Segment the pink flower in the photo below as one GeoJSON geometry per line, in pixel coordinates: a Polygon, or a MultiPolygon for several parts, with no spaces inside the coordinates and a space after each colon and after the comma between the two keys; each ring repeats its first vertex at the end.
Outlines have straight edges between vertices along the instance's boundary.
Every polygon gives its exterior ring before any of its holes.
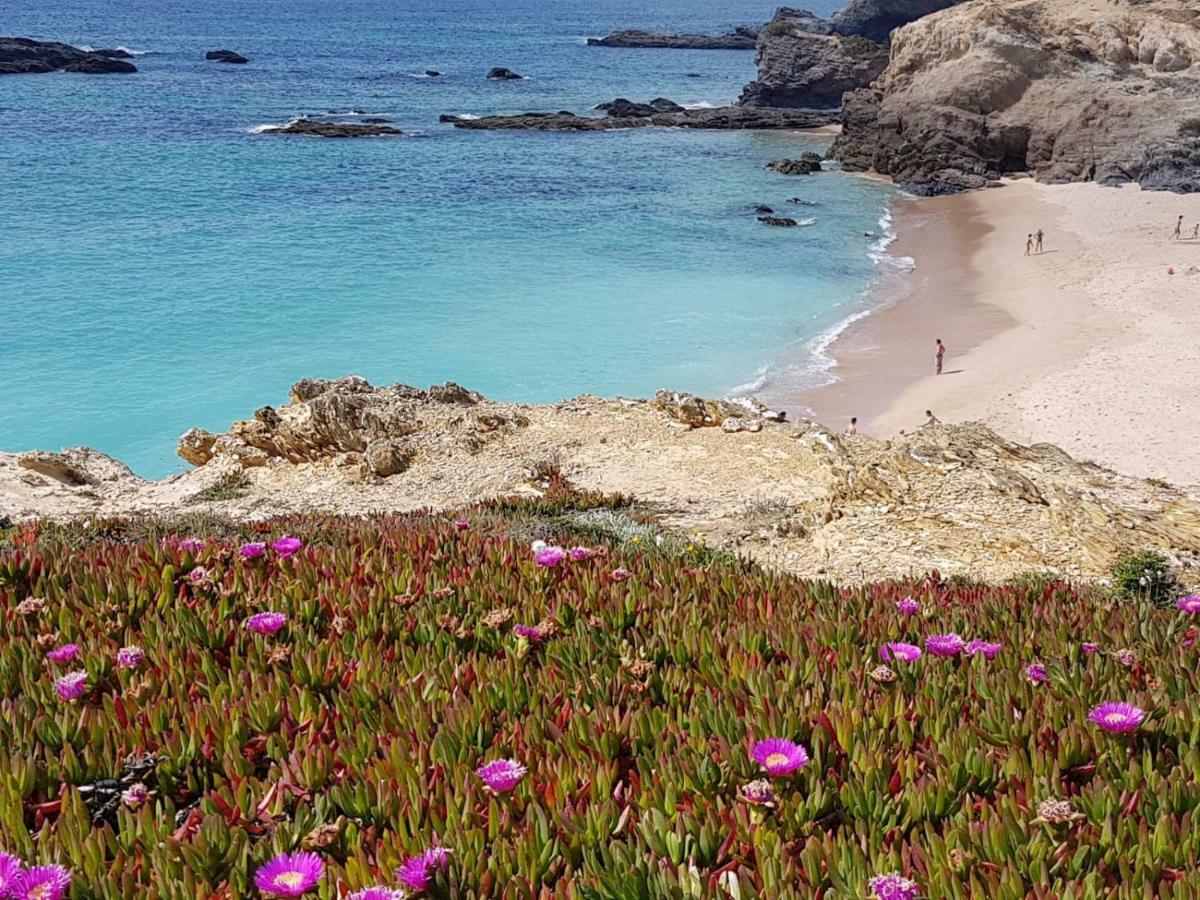
{"type": "Polygon", "coordinates": [[[1200,613],[1200,595],[1193,595],[1180,598],[1176,603],[1177,608],[1188,614],[1193,614],[1200,613]]]}
{"type": "Polygon", "coordinates": [[[405,894],[400,890],[379,886],[372,886],[353,893],[348,896],[345,900],[404,900],[405,894]]]}
{"type": "Polygon", "coordinates": [[[524,638],[530,642],[535,643],[541,640],[543,636],[541,631],[537,627],[518,624],[513,626],[512,632],[520,637],[524,638]]]}
{"type": "Polygon", "coordinates": [[[965,641],[956,633],[951,632],[946,634],[934,635],[927,638],[925,644],[926,650],[933,655],[946,657],[955,656],[963,650],[965,641]]]}
{"type": "Polygon", "coordinates": [[[271,547],[278,555],[285,558],[289,557],[299,551],[303,547],[303,542],[298,538],[288,535],[284,535],[272,543],[271,547]]]}
{"type": "Polygon", "coordinates": [[[54,688],[58,696],[64,701],[73,701],[83,696],[87,691],[87,673],[83,671],[76,671],[64,675],[55,681],[54,688]]]}
{"type": "Polygon", "coordinates": [[[46,658],[51,662],[57,665],[65,665],[74,661],[79,654],[79,648],[77,644],[69,643],[46,653],[46,658]]]}
{"type": "Polygon", "coordinates": [[[1088,720],[1102,729],[1111,733],[1125,733],[1135,731],[1143,721],[1145,716],[1144,710],[1135,705],[1123,702],[1108,701],[1095,707],[1088,714],[1088,720]]]}
{"type": "Polygon", "coordinates": [[[886,663],[894,659],[908,663],[914,662],[922,656],[922,649],[918,646],[902,642],[891,642],[883,645],[880,649],[880,656],[886,663]]]}
{"type": "Polygon", "coordinates": [[[871,878],[868,884],[870,889],[877,900],[915,900],[921,893],[916,883],[901,876],[897,873],[890,873],[871,878]]]}
{"type": "Polygon", "coordinates": [[[0,851],[0,898],[9,897],[11,890],[21,875],[22,867],[20,860],[14,856],[0,851]]]}
{"type": "Polygon", "coordinates": [[[1029,681],[1034,684],[1040,684],[1046,680],[1047,674],[1045,667],[1041,664],[1035,663],[1029,665],[1025,671],[1026,676],[1029,681]]]}
{"type": "Polygon", "coordinates": [[[408,858],[397,872],[398,879],[407,888],[416,892],[424,891],[428,886],[437,870],[446,868],[448,864],[448,856],[451,852],[448,848],[440,847],[433,847],[414,857],[408,858]]]}
{"type": "Polygon", "coordinates": [[[979,639],[973,639],[966,644],[965,649],[966,654],[970,656],[981,654],[987,660],[993,660],[1003,647],[999,642],[990,642],[979,639]]]}
{"type": "Polygon", "coordinates": [[[150,799],[151,793],[144,783],[137,782],[122,792],[122,801],[129,809],[136,809],[143,805],[150,799]]]}
{"type": "Polygon", "coordinates": [[[906,597],[901,600],[896,602],[896,608],[898,612],[904,615],[912,615],[918,613],[920,609],[918,602],[911,597],[906,597]]]}
{"type": "Polygon", "coordinates": [[[496,793],[502,793],[510,791],[522,780],[527,773],[527,768],[515,760],[509,759],[499,759],[479,767],[476,771],[477,776],[484,782],[489,789],[496,793]]]}
{"type": "Polygon", "coordinates": [[[630,572],[623,568],[618,568],[609,573],[610,580],[614,582],[622,582],[626,580],[630,577],[630,572]]]}
{"type": "Polygon", "coordinates": [[[784,738],[770,738],[757,741],[752,750],[752,758],[771,776],[785,776],[791,774],[809,762],[807,751],[800,745],[784,738]]]}
{"type": "Polygon", "coordinates": [[[203,540],[191,538],[180,540],[179,546],[180,550],[190,553],[194,555],[202,551],[206,546],[203,540]]]}
{"type": "Polygon", "coordinates": [[[454,525],[457,530],[462,531],[467,530],[470,526],[469,520],[465,518],[460,518],[462,519],[455,520],[454,525]]]}
{"type": "Polygon", "coordinates": [[[279,631],[287,623],[287,616],[279,612],[268,611],[250,616],[245,623],[245,629],[258,634],[270,635],[279,631]]]}
{"type": "Polygon", "coordinates": [[[1083,654],[1090,655],[1099,652],[1099,648],[1098,644],[1090,642],[1084,642],[1081,646],[1083,654]]]}
{"type": "Polygon", "coordinates": [[[242,545],[239,549],[239,553],[242,558],[247,560],[260,558],[266,553],[266,544],[259,542],[250,542],[242,545]]]}
{"type": "Polygon", "coordinates": [[[324,863],[317,854],[305,851],[276,856],[258,869],[255,874],[255,885],[262,893],[273,896],[299,896],[314,888],[324,875],[324,863]]]}
{"type": "Polygon", "coordinates": [[[22,873],[16,880],[7,896],[15,900],[63,900],[71,884],[72,876],[68,870],[58,865],[32,867],[22,873]]]}
{"type": "Polygon", "coordinates": [[[579,546],[572,548],[569,552],[569,556],[572,561],[581,561],[589,559],[594,555],[592,550],[588,548],[579,546]]]}
{"type": "Polygon", "coordinates": [[[537,551],[534,555],[535,562],[540,566],[550,568],[559,566],[566,558],[567,554],[561,547],[553,546],[547,546],[537,551]]]}
{"type": "Polygon", "coordinates": [[[118,652],[116,658],[117,666],[124,668],[135,668],[143,662],[145,657],[143,651],[137,646],[130,645],[121,648],[118,652]]]}

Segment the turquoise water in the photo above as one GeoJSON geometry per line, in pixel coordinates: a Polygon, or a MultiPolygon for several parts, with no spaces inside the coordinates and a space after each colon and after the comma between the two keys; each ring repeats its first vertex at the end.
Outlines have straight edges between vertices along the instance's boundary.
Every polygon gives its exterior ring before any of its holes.
{"type": "Polygon", "coordinates": [[[664,386],[716,394],[808,377],[815,365],[808,343],[857,308],[874,272],[869,254],[887,190],[840,174],[792,180],[762,171],[764,161],[824,145],[796,135],[645,130],[583,135],[464,132],[437,123],[438,114],[564,109],[580,112],[616,96],[719,105],[733,100],[754,73],[752,52],[588,49],[583,38],[629,25],[712,32],[770,17],[771,4],[592,2],[345,2],[246,0],[203,3],[7,0],[0,32],[144,51],[137,76],[44,75],[0,78],[0,373],[0,449],[92,445],[155,477],[179,469],[174,439],[190,425],[221,429],[266,402],[280,403],[297,378],[358,373],[377,383],[455,380],[501,399],[544,402],[583,392],[642,395],[664,386]],[[355,110],[388,117],[412,137],[340,141],[258,135],[255,127],[325,110],[355,110]],[[760,202],[812,223],[797,229],[764,229],[750,210],[760,202]],[[204,50],[231,47],[252,59],[241,68],[203,62],[204,50]],[[531,76],[519,82],[488,82],[483,75],[496,64],[531,76]],[[444,78],[415,77],[429,67],[444,78]],[[814,205],[789,206],[791,195],[814,205]]]}

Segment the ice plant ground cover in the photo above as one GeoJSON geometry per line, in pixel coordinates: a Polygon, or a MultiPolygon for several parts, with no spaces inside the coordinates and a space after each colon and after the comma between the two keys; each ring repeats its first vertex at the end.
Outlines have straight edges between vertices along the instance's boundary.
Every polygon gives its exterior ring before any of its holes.
{"type": "Polygon", "coordinates": [[[511,506],[456,517],[314,518],[176,532],[112,523],[85,532],[45,524],[6,534],[0,561],[0,848],[26,868],[60,864],[71,874],[70,897],[257,897],[256,880],[328,900],[377,887],[379,894],[423,881],[426,896],[480,898],[746,897],[865,898],[875,886],[931,898],[1191,897],[1200,876],[1200,648],[1186,637],[1194,615],[1174,607],[1121,602],[1056,583],[960,588],[930,579],[847,589],[792,579],[728,558],[632,540],[611,544],[511,506]],[[938,634],[1004,642],[998,655],[924,653],[878,674],[883,646],[926,647],[938,634]],[[767,775],[754,750],[765,740],[803,749],[808,763],[767,775]],[[529,546],[532,539],[593,550],[540,566],[529,546]],[[47,652],[76,643],[71,690],[47,652]],[[268,611],[286,616],[286,628],[257,634],[244,623],[268,611]],[[271,861],[305,852],[321,860],[295,872],[271,861]],[[286,555],[270,548],[285,534],[303,543],[286,555]],[[487,784],[498,761],[521,776],[487,784]],[[905,596],[918,602],[919,613],[896,614],[905,596]],[[1026,670],[1036,659],[1046,677],[1034,685],[1026,670]],[[513,633],[536,622],[537,642],[513,633]]]}

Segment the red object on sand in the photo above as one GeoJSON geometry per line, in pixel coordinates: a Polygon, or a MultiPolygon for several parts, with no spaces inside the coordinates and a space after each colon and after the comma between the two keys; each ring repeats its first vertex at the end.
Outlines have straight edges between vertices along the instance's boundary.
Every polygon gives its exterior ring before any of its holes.
{"type": "Polygon", "coordinates": [[[1168,275],[1173,275],[1174,273],[1174,268],[1169,266],[1167,271],[1168,275]]]}

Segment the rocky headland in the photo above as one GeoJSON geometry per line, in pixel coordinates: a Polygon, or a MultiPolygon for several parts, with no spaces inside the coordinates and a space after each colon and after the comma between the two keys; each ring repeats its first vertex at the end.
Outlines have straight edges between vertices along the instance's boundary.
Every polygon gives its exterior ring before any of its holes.
{"type": "Polygon", "coordinates": [[[131,54],[123,51],[111,50],[89,51],[59,42],[44,42],[18,37],[0,37],[0,75],[11,74],[38,74],[60,71],[81,74],[132,74],[139,70],[125,59],[131,54]]]}
{"type": "Polygon", "coordinates": [[[1154,485],[1081,462],[1050,445],[1023,446],[1004,440],[981,425],[935,426],[893,441],[840,436],[812,421],[789,422],[758,404],[714,401],[663,391],[650,401],[582,397],[552,405],[499,404],[451,383],[424,391],[402,385],[378,388],[357,377],[333,381],[301,380],[284,406],[264,408],[220,434],[193,429],[181,438],[178,454],[197,468],[159,482],[145,481],[111,458],[83,448],[57,453],[0,454],[0,513],[14,519],[35,515],[67,517],[211,510],[244,519],[298,511],[370,512],[453,508],[479,499],[513,495],[535,496],[542,490],[536,473],[555,466],[580,488],[632,495],[665,526],[706,535],[705,540],[788,570],[852,580],[939,569],[993,579],[1035,569],[1079,577],[1100,577],[1124,553],[1151,548],[1162,551],[1194,578],[1200,539],[1200,501],[1182,489],[1154,485]]]}
{"type": "Polygon", "coordinates": [[[871,87],[847,95],[841,134],[832,151],[847,169],[887,173],[913,193],[934,194],[984,186],[1007,174],[1028,173],[1045,182],[1097,181],[1108,184],[1138,182],[1145,188],[1200,191],[1200,10],[1190,0],[1004,0],[974,0],[914,21],[892,33],[890,65],[871,87]]]}
{"type": "Polygon", "coordinates": [[[620,30],[602,38],[587,38],[587,45],[592,46],[627,48],[701,49],[706,50],[755,50],[758,28],[743,27],[725,35],[667,34],[636,29],[620,30]]]}

